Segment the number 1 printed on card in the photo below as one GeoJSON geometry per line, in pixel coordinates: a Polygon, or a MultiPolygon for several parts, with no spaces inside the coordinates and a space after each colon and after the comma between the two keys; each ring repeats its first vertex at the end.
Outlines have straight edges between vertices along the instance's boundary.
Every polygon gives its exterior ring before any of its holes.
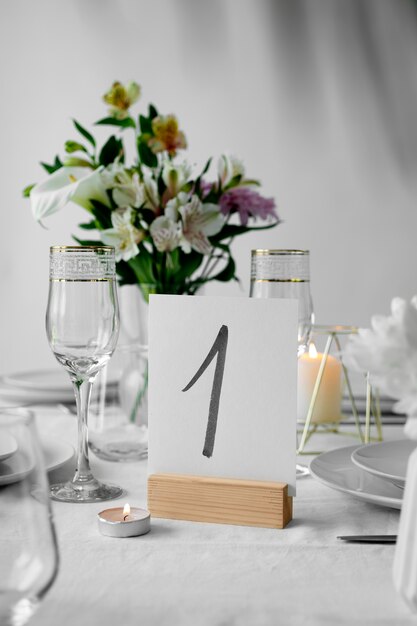
{"type": "Polygon", "coordinates": [[[220,400],[226,356],[228,340],[228,326],[222,325],[210,350],[200,367],[190,381],[182,391],[186,392],[194,385],[210,364],[217,354],[216,365],[213,380],[209,409],[205,440],[204,446],[202,454],[209,459],[213,454],[220,400]]]}

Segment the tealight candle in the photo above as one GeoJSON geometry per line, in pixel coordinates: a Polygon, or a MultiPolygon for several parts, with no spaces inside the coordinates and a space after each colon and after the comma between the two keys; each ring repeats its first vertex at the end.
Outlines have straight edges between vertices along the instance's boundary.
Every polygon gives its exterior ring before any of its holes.
{"type": "MultiPolygon", "coordinates": [[[[312,423],[328,423],[340,421],[341,415],[341,364],[339,360],[329,354],[326,361],[312,416],[312,423]]],[[[312,397],[314,388],[320,367],[324,357],[323,353],[318,353],[313,343],[310,345],[309,352],[304,354],[299,358],[298,365],[298,386],[297,409],[297,420],[305,422],[312,397]]]]}
{"type": "Polygon", "coordinates": [[[127,503],[123,508],[120,507],[107,509],[102,511],[98,514],[98,520],[99,530],[103,535],[122,538],[143,535],[150,531],[150,515],[149,511],[143,509],[132,507],[127,503]]]}

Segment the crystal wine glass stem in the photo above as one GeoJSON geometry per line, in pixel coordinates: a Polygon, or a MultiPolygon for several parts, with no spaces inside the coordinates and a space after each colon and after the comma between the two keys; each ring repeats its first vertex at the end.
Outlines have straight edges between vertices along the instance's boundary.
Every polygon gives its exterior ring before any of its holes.
{"type": "Polygon", "coordinates": [[[77,466],[72,483],[75,487],[78,483],[80,486],[95,479],[90,469],[88,453],[88,414],[93,381],[89,379],[77,379],[72,381],[76,399],[78,422],[78,439],[77,462],[77,466]]]}

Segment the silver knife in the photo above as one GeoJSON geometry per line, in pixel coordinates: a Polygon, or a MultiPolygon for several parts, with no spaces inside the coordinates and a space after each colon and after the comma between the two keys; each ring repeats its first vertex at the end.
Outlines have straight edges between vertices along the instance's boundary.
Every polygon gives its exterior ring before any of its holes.
{"type": "Polygon", "coordinates": [[[368,543],[396,543],[397,539],[397,535],[350,535],[346,536],[339,536],[336,538],[347,542],[368,543]]]}

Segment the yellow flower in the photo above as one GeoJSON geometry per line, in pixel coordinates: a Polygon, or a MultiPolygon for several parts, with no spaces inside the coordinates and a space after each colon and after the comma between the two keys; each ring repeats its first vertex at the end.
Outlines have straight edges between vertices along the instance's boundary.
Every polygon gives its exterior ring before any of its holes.
{"type": "Polygon", "coordinates": [[[183,149],[187,147],[186,140],[184,133],[179,130],[178,122],[175,116],[171,115],[166,116],[157,116],[152,121],[152,128],[154,135],[148,142],[149,148],[155,153],[166,151],[173,157],[178,149],[183,149]]]}
{"type": "Polygon", "coordinates": [[[111,88],[103,97],[104,102],[110,105],[110,114],[118,119],[123,119],[127,117],[129,107],[139,99],[140,95],[140,86],[136,83],[132,81],[125,86],[117,81],[113,83],[111,88]]]}

